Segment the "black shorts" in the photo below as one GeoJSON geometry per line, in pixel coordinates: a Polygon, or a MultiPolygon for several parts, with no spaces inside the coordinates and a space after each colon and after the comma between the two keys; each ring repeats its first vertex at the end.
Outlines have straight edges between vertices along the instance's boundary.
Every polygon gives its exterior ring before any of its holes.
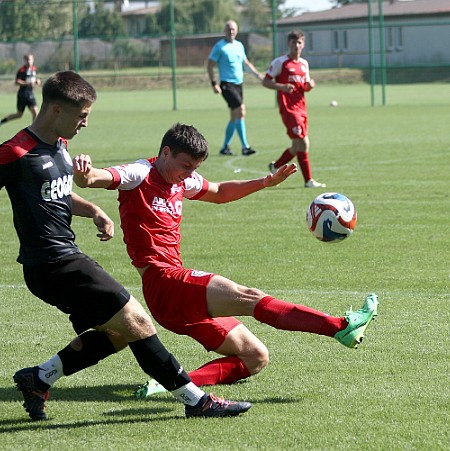
{"type": "Polygon", "coordinates": [[[37,103],[34,95],[32,91],[30,92],[22,92],[24,93],[19,92],[17,98],[17,110],[21,112],[23,112],[27,106],[28,107],[31,108],[37,106],[37,103]]]}
{"type": "Polygon", "coordinates": [[[69,318],[77,334],[106,322],[119,312],[130,299],[130,295],[126,289],[114,279],[96,262],[84,254],[78,253],[64,258],[57,262],[37,265],[24,265],[23,269],[25,281],[29,289],[33,294],[47,303],[70,315],[69,318]]]}
{"type": "Polygon", "coordinates": [[[228,105],[230,109],[235,109],[240,107],[243,103],[243,89],[242,84],[237,84],[221,81],[220,86],[222,91],[222,95],[228,105]]]}

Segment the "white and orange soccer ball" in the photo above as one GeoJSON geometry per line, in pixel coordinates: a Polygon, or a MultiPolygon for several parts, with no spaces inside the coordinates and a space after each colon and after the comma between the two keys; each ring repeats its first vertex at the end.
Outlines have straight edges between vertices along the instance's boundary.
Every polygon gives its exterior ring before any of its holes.
{"type": "Polygon", "coordinates": [[[308,227],[312,234],[318,239],[325,242],[338,242],[343,240],[350,236],[355,228],[357,220],[357,214],[354,206],[351,200],[342,194],[336,193],[323,193],[315,198],[311,203],[307,210],[306,219],[308,227]]]}

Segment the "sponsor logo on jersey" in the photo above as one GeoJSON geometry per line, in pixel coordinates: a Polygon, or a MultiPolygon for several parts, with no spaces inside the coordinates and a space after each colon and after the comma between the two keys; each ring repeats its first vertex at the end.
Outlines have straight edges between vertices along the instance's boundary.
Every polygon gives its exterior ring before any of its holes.
{"type": "Polygon", "coordinates": [[[179,217],[182,213],[182,201],[177,201],[173,203],[166,199],[155,196],[152,202],[152,210],[167,213],[174,217],[179,217]]]}
{"type": "Polygon", "coordinates": [[[51,161],[48,162],[43,164],[42,168],[43,170],[47,169],[51,167],[53,167],[53,162],[51,161]]]}
{"type": "Polygon", "coordinates": [[[298,83],[304,83],[307,81],[305,76],[303,75],[290,75],[288,76],[288,80],[289,82],[298,83]]]}
{"type": "Polygon", "coordinates": [[[199,270],[192,270],[190,274],[191,274],[192,277],[203,277],[203,276],[211,274],[210,272],[207,272],[199,270]]]}
{"type": "Polygon", "coordinates": [[[49,181],[43,183],[41,187],[41,195],[44,201],[51,201],[60,199],[64,197],[72,194],[73,176],[71,175],[65,175],[62,177],[58,177],[57,179],[49,181]]]}

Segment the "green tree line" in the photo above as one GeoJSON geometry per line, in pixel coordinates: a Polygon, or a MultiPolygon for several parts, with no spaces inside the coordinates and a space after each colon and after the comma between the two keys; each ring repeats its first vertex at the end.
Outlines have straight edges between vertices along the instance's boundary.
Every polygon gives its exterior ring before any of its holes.
{"type": "MultiPolygon", "coordinates": [[[[4,42],[25,41],[30,42],[47,39],[62,39],[73,35],[73,10],[75,6],[78,26],[78,37],[83,38],[95,37],[110,38],[126,37],[127,33],[119,11],[115,8],[107,8],[105,0],[0,0],[0,39],[4,42]]],[[[220,32],[226,19],[232,18],[239,23],[243,19],[252,29],[269,30],[271,18],[272,0],[174,0],[174,27],[177,34],[220,32]]],[[[150,35],[166,34],[170,29],[170,11],[169,0],[162,0],[160,11],[146,16],[143,34],[150,35]]],[[[295,10],[284,10],[280,8],[287,0],[276,0],[278,17],[295,14],[295,10]]]]}

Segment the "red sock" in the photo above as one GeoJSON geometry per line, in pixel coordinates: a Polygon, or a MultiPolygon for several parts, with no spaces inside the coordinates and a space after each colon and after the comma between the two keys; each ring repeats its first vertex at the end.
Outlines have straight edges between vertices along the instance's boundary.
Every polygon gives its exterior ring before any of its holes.
{"type": "Polygon", "coordinates": [[[266,296],[259,301],[254,310],[254,315],[255,319],[278,329],[294,331],[301,331],[333,337],[339,331],[344,329],[348,324],[344,317],[334,317],[302,305],[289,303],[269,296],[266,296]]]}
{"type": "Polygon", "coordinates": [[[199,368],[189,373],[193,383],[198,386],[224,384],[230,384],[239,380],[247,378],[251,375],[242,360],[235,356],[227,356],[229,357],[220,358],[207,363],[199,368]]]}
{"type": "Polygon", "coordinates": [[[310,166],[309,158],[308,156],[308,152],[297,152],[297,157],[302,174],[304,178],[305,183],[306,182],[311,179],[312,179],[312,172],[310,166]]]}
{"type": "Polygon", "coordinates": [[[295,156],[296,155],[292,155],[290,151],[290,148],[287,148],[280,157],[274,164],[275,168],[277,168],[277,169],[285,164],[289,163],[295,156]]]}

